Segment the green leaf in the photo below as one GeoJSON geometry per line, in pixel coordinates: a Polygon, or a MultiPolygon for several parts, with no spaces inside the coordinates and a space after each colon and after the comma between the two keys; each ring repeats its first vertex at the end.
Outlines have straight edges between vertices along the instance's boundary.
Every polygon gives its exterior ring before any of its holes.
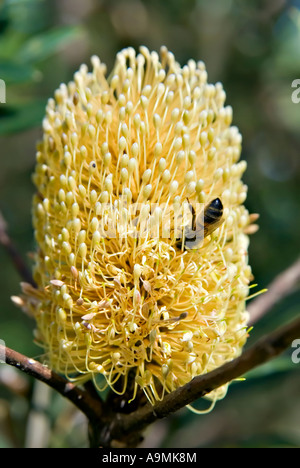
{"type": "Polygon", "coordinates": [[[16,57],[16,60],[27,64],[36,62],[44,59],[56,52],[60,47],[65,46],[66,43],[70,42],[76,38],[79,38],[83,30],[77,26],[75,27],[66,27],[56,28],[39,35],[29,38],[19,50],[16,57]]]}
{"type": "Polygon", "coordinates": [[[22,65],[15,63],[11,61],[6,60],[0,62],[0,78],[4,80],[7,85],[11,84],[22,83],[30,81],[35,77],[36,70],[32,67],[28,65],[22,64],[22,65]]]}
{"type": "Polygon", "coordinates": [[[36,100],[36,101],[25,103],[20,104],[22,105],[14,106],[0,105],[0,135],[6,135],[22,131],[32,127],[41,125],[41,123],[45,113],[46,100],[36,100]]]}
{"type": "Polygon", "coordinates": [[[10,29],[6,31],[5,30],[5,34],[0,34],[0,58],[1,62],[4,61],[8,61],[15,62],[17,54],[20,48],[23,47],[24,43],[27,39],[27,36],[19,32],[16,32],[10,29]]]}
{"type": "Polygon", "coordinates": [[[282,356],[273,360],[262,365],[257,368],[250,371],[245,375],[247,381],[251,379],[258,378],[262,378],[276,374],[280,372],[285,372],[293,370],[296,370],[297,366],[293,363],[290,356],[282,356]]]}

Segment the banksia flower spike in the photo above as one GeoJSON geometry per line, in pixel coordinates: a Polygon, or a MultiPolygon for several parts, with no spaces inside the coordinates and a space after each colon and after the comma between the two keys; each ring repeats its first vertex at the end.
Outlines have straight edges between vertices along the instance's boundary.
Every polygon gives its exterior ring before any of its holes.
{"type": "MultiPolygon", "coordinates": [[[[99,389],[107,385],[121,395],[130,387],[132,399],[141,388],[152,403],[199,374],[206,373],[239,355],[247,337],[248,314],[245,308],[251,274],[247,254],[250,218],[244,204],[247,188],[240,180],[247,164],[240,160],[241,136],[236,127],[232,126],[232,108],[224,105],[226,96],[221,84],[208,84],[204,63],[191,60],[182,69],[167,48],[162,46],[160,56],[142,46],[138,55],[131,47],[118,53],[113,70],[106,79],[106,66],[96,56],[92,56],[92,70],[83,64],[68,85],[62,84],[48,102],[43,127],[44,137],[38,146],[36,167],[33,179],[37,189],[33,202],[33,221],[38,249],[35,255],[34,276],[37,288],[23,285],[23,307],[34,316],[37,325],[36,340],[44,349],[48,366],[78,383],[91,378],[99,389]],[[222,221],[205,235],[200,221],[203,210],[213,200],[218,200],[222,208],[219,215],[222,221]],[[184,236],[191,225],[190,220],[202,234],[193,248],[188,248],[184,236]]],[[[207,396],[213,400],[224,397],[227,387],[223,386],[207,396]]]]}

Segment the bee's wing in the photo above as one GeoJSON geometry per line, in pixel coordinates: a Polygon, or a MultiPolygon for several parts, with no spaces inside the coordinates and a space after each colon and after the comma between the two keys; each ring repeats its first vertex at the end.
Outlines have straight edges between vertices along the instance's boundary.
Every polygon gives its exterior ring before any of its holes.
{"type": "Polygon", "coordinates": [[[219,228],[224,221],[223,217],[221,217],[221,218],[215,221],[214,223],[210,224],[205,224],[204,227],[204,237],[205,237],[211,234],[218,228],[219,228]]]}
{"type": "MultiPolygon", "coordinates": [[[[203,224],[197,219],[194,226],[192,227],[185,227],[184,234],[184,244],[186,249],[197,249],[202,242],[205,236],[204,233],[205,232],[203,224]]],[[[203,219],[202,215],[200,219],[203,219]]]]}

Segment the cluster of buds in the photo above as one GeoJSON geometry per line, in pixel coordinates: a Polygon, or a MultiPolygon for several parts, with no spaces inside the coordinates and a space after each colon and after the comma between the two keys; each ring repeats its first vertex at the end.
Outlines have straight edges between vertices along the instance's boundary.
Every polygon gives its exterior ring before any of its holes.
{"type": "MultiPolygon", "coordinates": [[[[182,68],[164,46],[159,55],[142,46],[138,54],[130,47],[118,53],[112,73],[106,78],[106,66],[95,56],[91,57],[92,70],[83,64],[70,83],[60,85],[53,99],[49,99],[43,124],[43,140],[38,144],[36,169],[33,178],[37,190],[33,202],[33,221],[38,249],[35,254],[34,277],[37,287],[23,286],[22,307],[34,316],[37,326],[34,339],[43,347],[49,367],[78,383],[92,378],[99,391],[108,385],[120,395],[130,388],[132,399],[141,388],[152,403],[196,376],[210,371],[239,355],[247,337],[248,314],[245,307],[251,276],[247,252],[251,218],[244,205],[247,189],[241,179],[247,163],[240,161],[241,135],[232,123],[232,108],[224,105],[226,96],[221,83],[208,84],[205,64],[191,60],[182,68]],[[196,248],[186,248],[184,240],[178,241],[188,221],[182,210],[175,227],[173,214],[185,204],[207,206],[214,198],[222,201],[222,223],[201,238],[196,248]]],[[[214,400],[225,396],[227,385],[207,395],[214,400]]],[[[198,220],[198,214],[193,216],[195,225],[204,226],[198,220]]]]}

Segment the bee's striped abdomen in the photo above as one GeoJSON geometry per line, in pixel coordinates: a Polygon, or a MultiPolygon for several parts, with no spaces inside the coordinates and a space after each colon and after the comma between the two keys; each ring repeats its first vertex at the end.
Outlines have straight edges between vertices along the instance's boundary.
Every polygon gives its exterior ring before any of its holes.
{"type": "Polygon", "coordinates": [[[222,221],[221,219],[223,215],[223,205],[219,197],[211,201],[205,208],[204,213],[204,237],[205,237],[213,232],[220,225],[222,221]]]}

